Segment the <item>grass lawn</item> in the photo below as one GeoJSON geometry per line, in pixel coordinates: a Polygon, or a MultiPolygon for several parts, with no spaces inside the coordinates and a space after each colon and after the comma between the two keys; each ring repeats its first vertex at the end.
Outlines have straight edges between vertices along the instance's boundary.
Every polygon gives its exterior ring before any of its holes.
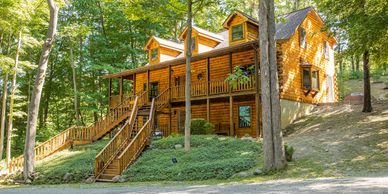
{"type": "Polygon", "coordinates": [[[33,184],[50,184],[71,183],[75,183],[82,182],[94,173],[94,160],[97,153],[107,144],[108,140],[101,140],[92,144],[85,145],[75,146],[74,145],[73,149],[65,150],[51,156],[45,159],[38,161],[36,165],[36,170],[38,177],[34,180],[33,184]],[[71,179],[67,181],[64,181],[63,178],[66,173],[72,173],[73,175],[71,179]]]}
{"type": "Polygon", "coordinates": [[[261,152],[261,144],[255,142],[228,137],[224,137],[211,135],[192,135],[191,150],[188,154],[183,148],[175,149],[174,145],[179,144],[183,145],[184,140],[184,136],[174,136],[155,141],[152,144],[151,148],[144,152],[140,158],[124,173],[131,181],[188,181],[197,180],[220,179],[226,179],[239,172],[248,170],[258,165],[261,152]],[[176,158],[178,162],[174,164],[171,158],[176,158]]]}

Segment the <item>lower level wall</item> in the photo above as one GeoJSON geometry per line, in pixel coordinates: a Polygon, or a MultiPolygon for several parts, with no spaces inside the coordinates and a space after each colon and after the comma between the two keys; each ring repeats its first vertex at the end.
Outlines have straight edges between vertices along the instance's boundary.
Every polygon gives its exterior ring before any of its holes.
{"type": "Polygon", "coordinates": [[[315,106],[316,105],[311,104],[293,101],[281,99],[280,101],[281,109],[281,128],[285,128],[298,118],[309,114],[315,106]]]}

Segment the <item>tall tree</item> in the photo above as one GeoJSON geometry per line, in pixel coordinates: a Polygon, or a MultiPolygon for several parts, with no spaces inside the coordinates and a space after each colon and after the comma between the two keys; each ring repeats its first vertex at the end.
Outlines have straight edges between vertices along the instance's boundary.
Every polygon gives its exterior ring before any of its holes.
{"type": "Polygon", "coordinates": [[[42,47],[42,51],[39,62],[37,75],[36,75],[34,88],[29,106],[28,119],[27,123],[26,138],[24,158],[24,167],[23,174],[25,182],[30,182],[33,178],[32,174],[34,169],[34,150],[36,133],[37,119],[39,110],[40,100],[45,79],[48,61],[52,46],[54,42],[57,28],[58,14],[59,9],[53,0],[46,0],[49,6],[50,12],[50,18],[48,30],[45,41],[42,47]]]}
{"type": "Polygon", "coordinates": [[[280,123],[280,107],[279,90],[277,66],[275,32],[274,0],[261,0],[259,4],[259,37],[260,59],[262,106],[263,135],[264,157],[264,167],[266,170],[281,169],[285,167],[286,163],[280,123]]]}
{"type": "Polygon", "coordinates": [[[188,0],[187,5],[187,27],[186,46],[186,67],[185,98],[185,144],[184,146],[186,151],[189,151],[191,146],[190,144],[191,134],[191,128],[190,130],[191,124],[191,69],[192,45],[192,0],[188,0]]]}
{"type": "Polygon", "coordinates": [[[6,111],[7,91],[8,74],[9,73],[5,72],[3,78],[3,88],[2,103],[1,112],[1,116],[0,123],[1,121],[0,136],[0,160],[2,159],[4,147],[4,133],[5,129],[6,111]]]}
{"type": "Polygon", "coordinates": [[[340,1],[332,0],[321,0],[317,2],[320,10],[326,13],[327,24],[331,27],[342,29],[346,34],[346,47],[354,53],[358,53],[363,55],[364,79],[364,101],[363,112],[371,112],[372,108],[370,88],[370,77],[369,73],[370,65],[370,58],[376,63],[382,60],[386,60],[387,54],[388,44],[387,25],[388,21],[387,12],[387,1],[383,0],[344,0],[340,1]]]}
{"type": "Polygon", "coordinates": [[[13,76],[11,86],[10,102],[9,107],[9,115],[8,122],[7,135],[6,154],[6,164],[10,163],[11,157],[11,143],[13,124],[14,102],[15,93],[16,89],[16,84],[17,74],[19,62],[19,55],[21,47],[22,41],[22,31],[21,28],[18,34],[18,40],[15,57],[15,62],[13,70],[13,76]]]}

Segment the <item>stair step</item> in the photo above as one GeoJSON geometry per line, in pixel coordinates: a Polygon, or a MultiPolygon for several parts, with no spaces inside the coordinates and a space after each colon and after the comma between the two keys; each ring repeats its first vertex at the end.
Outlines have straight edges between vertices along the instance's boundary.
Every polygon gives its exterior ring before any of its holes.
{"type": "Polygon", "coordinates": [[[117,168],[113,169],[105,169],[104,172],[106,174],[119,174],[119,169],[117,168]]]}
{"type": "Polygon", "coordinates": [[[106,179],[98,178],[100,179],[96,179],[96,182],[114,182],[110,179],[106,179]]]}
{"type": "Polygon", "coordinates": [[[111,179],[116,176],[120,174],[105,174],[105,171],[104,173],[100,175],[99,179],[111,179]]]}

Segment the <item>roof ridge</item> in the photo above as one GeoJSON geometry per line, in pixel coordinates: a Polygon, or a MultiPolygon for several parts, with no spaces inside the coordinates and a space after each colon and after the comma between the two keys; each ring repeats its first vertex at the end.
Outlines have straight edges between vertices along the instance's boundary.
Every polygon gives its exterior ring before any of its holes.
{"type": "Polygon", "coordinates": [[[291,14],[294,13],[308,9],[313,9],[313,10],[315,9],[311,6],[306,7],[301,9],[296,10],[286,13],[279,15],[280,16],[286,16],[291,14]]]}

